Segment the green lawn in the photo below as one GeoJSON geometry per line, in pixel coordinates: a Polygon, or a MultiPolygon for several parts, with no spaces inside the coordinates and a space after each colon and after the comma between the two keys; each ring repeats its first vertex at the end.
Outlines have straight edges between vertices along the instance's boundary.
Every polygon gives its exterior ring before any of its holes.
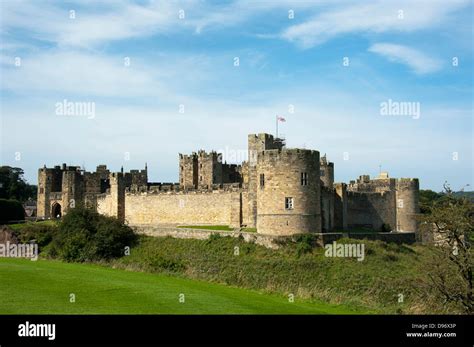
{"type": "Polygon", "coordinates": [[[233,231],[234,229],[226,225],[186,225],[182,226],[178,226],[178,228],[186,228],[199,229],[210,230],[229,231],[233,231]]]}
{"type": "Polygon", "coordinates": [[[264,294],[259,292],[200,281],[158,274],[127,271],[89,264],[76,264],[47,260],[34,261],[23,259],[0,258],[0,314],[160,314],[349,314],[362,313],[345,306],[296,299],[292,304],[283,296],[264,294]],[[75,294],[76,302],[71,304],[69,300],[71,292],[75,294]],[[179,303],[179,294],[184,294],[185,302],[179,303]]]}
{"type": "MultiPolygon", "coordinates": [[[[182,226],[178,226],[178,228],[183,228],[200,229],[206,230],[227,231],[232,231],[235,229],[225,225],[186,225],[182,226]]],[[[245,228],[241,228],[241,231],[248,232],[257,232],[257,228],[243,227],[245,228]]]]}

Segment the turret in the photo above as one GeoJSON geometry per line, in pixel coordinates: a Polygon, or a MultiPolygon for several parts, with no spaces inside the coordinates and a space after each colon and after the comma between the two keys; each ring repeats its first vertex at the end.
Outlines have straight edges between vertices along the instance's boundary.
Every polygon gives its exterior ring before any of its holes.
{"type": "Polygon", "coordinates": [[[397,231],[404,232],[416,232],[418,228],[418,223],[416,217],[419,212],[419,180],[416,178],[401,178],[397,180],[396,189],[397,227],[397,231]]]}
{"type": "Polygon", "coordinates": [[[277,149],[259,152],[257,164],[257,212],[257,232],[264,234],[288,235],[300,233],[317,232],[321,231],[320,179],[319,174],[319,151],[299,149],[277,149]]]}

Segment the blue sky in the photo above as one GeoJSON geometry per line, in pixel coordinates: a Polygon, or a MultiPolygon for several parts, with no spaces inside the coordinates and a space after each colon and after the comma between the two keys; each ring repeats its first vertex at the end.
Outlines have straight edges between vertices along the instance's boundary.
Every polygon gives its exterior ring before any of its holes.
{"type": "Polygon", "coordinates": [[[82,165],[89,171],[102,162],[114,170],[140,168],[147,162],[152,181],[176,181],[178,174],[178,152],[186,153],[200,149],[245,153],[248,133],[275,132],[275,114],[283,115],[287,120],[279,126],[289,146],[317,149],[335,163],[335,180],[347,182],[363,174],[378,175],[379,165],[393,177],[418,177],[422,188],[441,190],[445,180],[456,190],[473,183],[473,2],[464,0],[442,1],[208,1],[2,1],[1,6],[0,41],[1,87],[1,164],[24,167],[26,179],[36,184],[38,167],[61,164],[82,165]],[[72,102],[89,102],[95,105],[94,117],[57,115],[55,105],[65,99],[72,102]],[[420,104],[420,118],[409,115],[381,115],[380,104],[389,100],[397,102],[414,102],[420,104]],[[234,66],[235,58],[239,58],[239,66],[234,66]],[[345,56],[350,64],[343,65],[345,56]]]}

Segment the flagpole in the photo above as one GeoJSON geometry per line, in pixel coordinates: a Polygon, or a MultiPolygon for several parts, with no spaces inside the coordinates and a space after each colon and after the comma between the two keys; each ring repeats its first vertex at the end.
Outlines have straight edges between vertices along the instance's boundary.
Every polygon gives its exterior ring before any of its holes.
{"type": "Polygon", "coordinates": [[[278,115],[276,115],[276,138],[278,138],[278,115]]]}

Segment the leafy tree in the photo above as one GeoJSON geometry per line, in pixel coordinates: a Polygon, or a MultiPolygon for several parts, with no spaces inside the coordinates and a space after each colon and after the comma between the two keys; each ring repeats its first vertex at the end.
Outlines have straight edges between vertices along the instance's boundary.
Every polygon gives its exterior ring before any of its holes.
{"type": "Polygon", "coordinates": [[[419,194],[419,198],[420,212],[423,213],[429,213],[431,208],[434,204],[437,201],[443,197],[443,194],[435,192],[431,190],[420,190],[419,194]]]}
{"type": "Polygon", "coordinates": [[[472,271],[474,255],[472,245],[474,238],[474,204],[468,199],[464,197],[459,198],[455,197],[449,186],[445,185],[445,196],[432,206],[429,214],[424,215],[422,219],[426,228],[433,234],[433,239],[438,246],[434,251],[433,268],[429,275],[431,283],[443,299],[446,304],[452,304],[461,306],[464,312],[470,314],[474,313],[474,301],[472,271]]]}
{"type": "Polygon", "coordinates": [[[11,221],[17,221],[25,219],[25,212],[23,207],[21,203],[15,200],[0,199],[0,222],[5,223],[11,221]]]}
{"type": "Polygon", "coordinates": [[[0,166],[0,198],[7,199],[17,200],[21,202],[28,200],[28,198],[36,199],[37,193],[37,186],[28,184],[23,177],[24,171],[20,168],[13,167],[7,166],[0,166]]]}
{"type": "Polygon", "coordinates": [[[51,248],[50,254],[57,256],[67,261],[76,261],[80,262],[116,258],[124,255],[125,247],[131,247],[137,243],[137,236],[131,228],[121,223],[118,219],[101,215],[93,210],[80,206],[69,210],[60,223],[58,232],[55,234],[51,248]]]}

